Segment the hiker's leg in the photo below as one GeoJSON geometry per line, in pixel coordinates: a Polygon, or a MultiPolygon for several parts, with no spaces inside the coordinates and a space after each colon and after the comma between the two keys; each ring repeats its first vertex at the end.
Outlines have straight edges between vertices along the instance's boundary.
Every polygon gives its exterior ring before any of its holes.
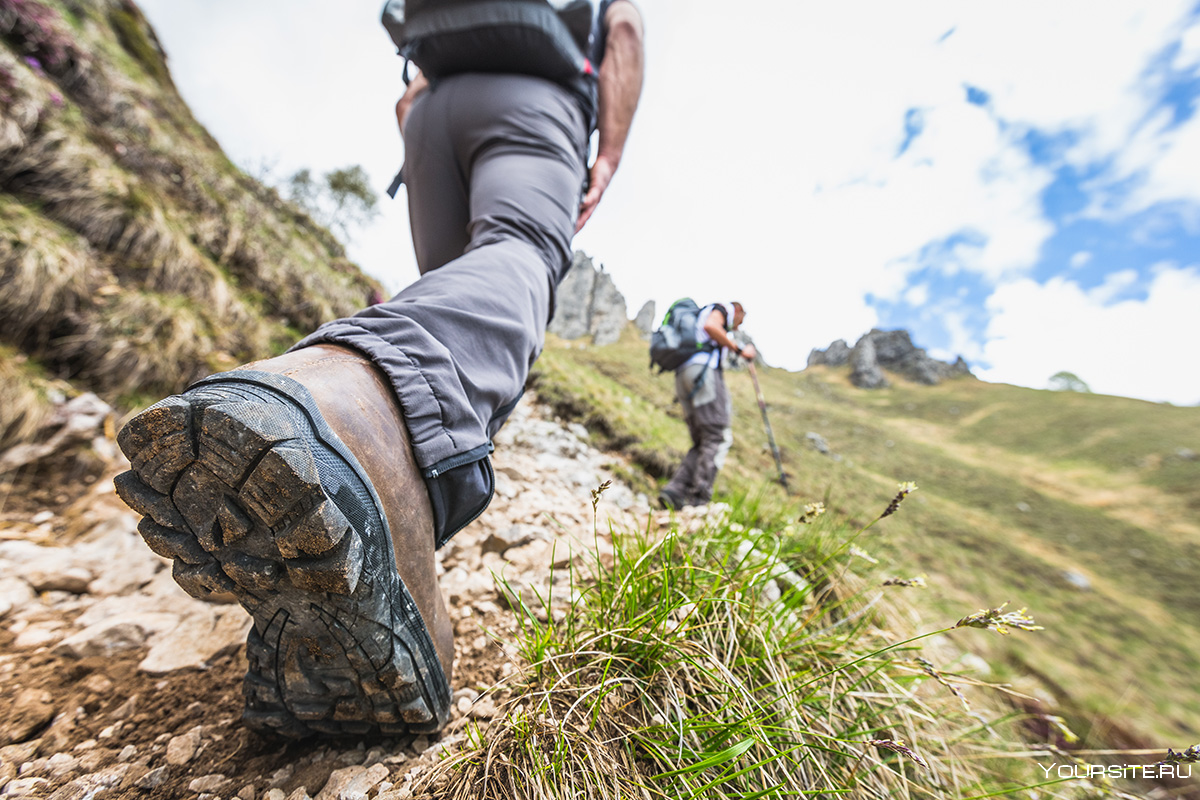
{"type": "Polygon", "coordinates": [[[440,266],[431,253],[446,253],[455,234],[445,226],[423,224],[424,212],[414,212],[414,237],[433,262],[421,264],[425,274],[390,301],[370,307],[351,318],[328,323],[297,346],[329,341],[360,349],[389,376],[403,409],[418,463],[425,472],[439,522],[440,542],[476,515],[491,497],[491,470],[486,458],[490,439],[519,399],[530,367],[541,350],[556,287],[570,264],[570,243],[585,169],[586,141],[581,111],[568,92],[546,81],[522,76],[471,74],[445,79],[414,106],[406,133],[410,155],[406,167],[411,204],[422,204],[430,186],[439,208],[453,205],[437,182],[466,179],[469,201],[467,252],[440,266]],[[449,164],[443,140],[450,141],[453,164],[449,164]]]}
{"type": "Polygon", "coordinates": [[[696,400],[702,400],[713,395],[713,390],[704,386],[707,381],[705,366],[700,365],[688,365],[676,371],[676,392],[678,400],[682,406],[692,445],[671,479],[662,491],[674,506],[680,506],[689,502],[700,452],[702,433],[697,424],[694,411],[696,400]],[[695,383],[704,378],[698,389],[695,383]]]}
{"type": "Polygon", "coordinates": [[[705,402],[695,404],[694,414],[700,439],[697,463],[688,497],[689,501],[698,504],[710,501],[716,476],[728,450],[727,433],[730,429],[729,398],[721,370],[713,370],[708,378],[711,394],[706,393],[705,402]]]}
{"type": "Polygon", "coordinates": [[[440,88],[428,90],[417,97],[408,118],[405,131],[406,158],[404,169],[411,234],[418,268],[422,275],[461,256],[469,245],[470,206],[468,176],[462,165],[455,139],[449,129],[451,113],[447,106],[447,98],[440,88]]]}
{"type": "Polygon", "coordinates": [[[681,506],[687,503],[700,452],[700,438],[690,417],[687,421],[692,440],[692,446],[685,455],[680,465],[667,485],[661,490],[661,494],[666,495],[671,505],[677,507],[681,506]]]}

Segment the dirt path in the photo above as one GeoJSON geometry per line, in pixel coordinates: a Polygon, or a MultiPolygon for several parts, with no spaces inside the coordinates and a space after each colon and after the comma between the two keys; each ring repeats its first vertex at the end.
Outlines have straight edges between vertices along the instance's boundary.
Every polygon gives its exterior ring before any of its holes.
{"type": "MultiPolygon", "coordinates": [[[[10,701],[0,713],[0,795],[68,800],[115,797],[294,800],[410,797],[414,780],[441,755],[462,745],[468,721],[487,722],[496,712],[495,701],[480,692],[516,672],[518,659],[510,643],[515,620],[493,578],[493,572],[532,602],[535,593],[564,603],[570,590],[566,565],[610,550],[607,535],[593,535],[591,490],[610,477],[606,467],[616,460],[587,446],[585,430],[545,419],[545,411],[527,400],[496,439],[497,496],[488,511],[439,553],[441,584],[457,628],[452,722],[439,738],[286,742],[267,740],[240,726],[244,639],[251,621],[239,606],[205,604],[186,595],[171,581],[169,563],[150,552],[136,533],[137,518],[112,494],[111,475],[125,468],[117,463],[79,500],[64,509],[6,515],[0,526],[0,693],[10,701]]],[[[599,529],[607,532],[608,523],[646,525],[646,499],[615,483],[603,496],[599,529]]]]}

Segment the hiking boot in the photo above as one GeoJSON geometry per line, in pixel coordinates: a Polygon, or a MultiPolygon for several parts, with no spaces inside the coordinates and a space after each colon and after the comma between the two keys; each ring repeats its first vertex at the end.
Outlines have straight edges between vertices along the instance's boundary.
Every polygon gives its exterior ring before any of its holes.
{"type": "Polygon", "coordinates": [[[174,561],[173,578],[198,599],[231,592],[254,618],[248,639],[244,722],[253,729],[298,738],[313,734],[430,733],[448,721],[453,650],[452,631],[436,579],[432,512],[426,489],[413,457],[401,411],[385,378],[356,350],[321,344],[210,377],[142,412],[123,428],[117,440],[133,467],[114,480],[119,496],[143,517],[138,530],[153,551],[174,561]]]}
{"type": "Polygon", "coordinates": [[[658,500],[662,509],[670,511],[678,510],[683,507],[683,502],[665,489],[659,491],[658,500]]]}

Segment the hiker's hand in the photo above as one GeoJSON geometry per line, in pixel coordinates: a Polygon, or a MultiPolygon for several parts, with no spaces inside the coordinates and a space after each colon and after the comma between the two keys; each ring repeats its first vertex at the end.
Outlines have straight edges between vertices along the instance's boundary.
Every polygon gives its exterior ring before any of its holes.
{"type": "Polygon", "coordinates": [[[422,72],[418,72],[408,86],[404,94],[396,104],[396,115],[399,129],[403,139],[408,116],[417,97],[428,88],[429,83],[422,72]]]}
{"type": "Polygon", "coordinates": [[[610,182],[617,166],[601,153],[596,159],[589,172],[589,180],[588,189],[581,202],[579,215],[575,229],[575,234],[580,231],[593,214],[610,182]]]}
{"type": "Polygon", "coordinates": [[[749,361],[753,361],[757,354],[757,352],[753,344],[749,344],[743,348],[740,354],[742,357],[749,361]]]}

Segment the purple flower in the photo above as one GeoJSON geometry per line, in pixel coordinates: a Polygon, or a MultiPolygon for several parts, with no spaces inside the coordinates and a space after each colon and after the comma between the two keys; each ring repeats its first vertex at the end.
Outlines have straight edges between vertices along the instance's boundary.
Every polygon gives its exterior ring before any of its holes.
{"type": "Polygon", "coordinates": [[[41,62],[36,58],[32,56],[25,56],[24,61],[30,68],[39,73],[43,73],[43,68],[41,62]]]}

